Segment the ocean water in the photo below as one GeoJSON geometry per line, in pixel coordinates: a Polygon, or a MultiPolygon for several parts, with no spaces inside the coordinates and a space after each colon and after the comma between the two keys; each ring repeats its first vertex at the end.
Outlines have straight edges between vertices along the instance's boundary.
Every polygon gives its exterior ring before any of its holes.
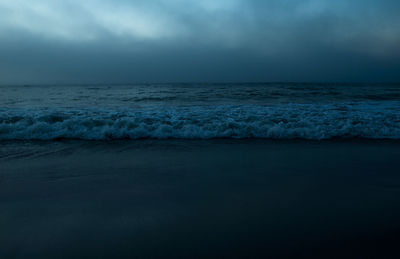
{"type": "Polygon", "coordinates": [[[0,258],[250,258],[399,258],[400,210],[400,85],[324,84],[162,84],[156,85],[0,86],[0,258]]]}
{"type": "Polygon", "coordinates": [[[205,139],[221,138],[306,139],[358,138],[373,139],[400,139],[400,84],[309,84],[287,83],[266,83],[262,84],[146,84],[124,85],[56,85],[0,86],[0,140],[42,140],[65,139],[100,140],[137,139],[205,139]]]}

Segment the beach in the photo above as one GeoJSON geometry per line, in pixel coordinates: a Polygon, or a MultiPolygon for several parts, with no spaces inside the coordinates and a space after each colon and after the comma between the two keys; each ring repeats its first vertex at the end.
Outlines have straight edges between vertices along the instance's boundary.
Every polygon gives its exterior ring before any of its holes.
{"type": "Polygon", "coordinates": [[[188,140],[147,140],[88,141],[76,140],[44,141],[1,141],[0,149],[0,258],[92,258],[115,257],[146,258],[262,257],[279,258],[285,257],[354,258],[394,258],[399,255],[397,247],[400,230],[400,141],[350,139],[329,141],[240,139],[188,140]]]}
{"type": "Polygon", "coordinates": [[[400,259],[400,0],[367,1],[275,0],[91,0],[87,1],[69,0],[0,0],[0,259],[80,259],[123,258],[146,259],[239,258],[400,259]]]}

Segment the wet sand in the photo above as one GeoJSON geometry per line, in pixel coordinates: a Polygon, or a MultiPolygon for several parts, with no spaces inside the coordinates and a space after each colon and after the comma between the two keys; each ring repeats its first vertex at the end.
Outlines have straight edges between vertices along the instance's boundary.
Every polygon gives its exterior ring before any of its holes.
{"type": "Polygon", "coordinates": [[[32,142],[0,142],[0,258],[80,258],[125,257],[136,258],[261,257],[280,258],[284,257],[353,258],[398,258],[400,254],[398,247],[400,237],[400,143],[387,141],[326,141],[196,140],[145,140],[139,141],[88,142],[82,141],[32,142]]]}

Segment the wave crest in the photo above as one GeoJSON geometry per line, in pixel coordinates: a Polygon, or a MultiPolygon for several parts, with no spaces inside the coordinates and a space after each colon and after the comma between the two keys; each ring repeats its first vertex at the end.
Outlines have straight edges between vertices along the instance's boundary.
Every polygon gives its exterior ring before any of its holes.
{"type": "Polygon", "coordinates": [[[310,104],[291,104],[268,106],[253,105],[241,106],[196,106],[163,108],[159,107],[134,109],[39,109],[32,110],[16,109],[0,109],[0,140],[36,140],[73,139],[96,140],[153,138],[158,139],[172,138],[187,139],[233,138],[312,139],[320,140],[340,137],[382,139],[400,139],[400,102],[372,103],[310,104]]]}

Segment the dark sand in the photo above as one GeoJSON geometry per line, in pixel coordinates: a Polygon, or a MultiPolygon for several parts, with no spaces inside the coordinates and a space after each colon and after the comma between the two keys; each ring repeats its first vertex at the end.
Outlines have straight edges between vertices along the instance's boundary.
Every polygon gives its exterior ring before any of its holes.
{"type": "Polygon", "coordinates": [[[347,141],[325,142],[241,140],[189,141],[168,140],[155,141],[95,142],[70,141],[66,142],[0,142],[0,258],[19,258],[142,257],[146,258],[163,257],[260,257],[379,258],[400,258],[400,143],[385,141],[347,141]]]}

